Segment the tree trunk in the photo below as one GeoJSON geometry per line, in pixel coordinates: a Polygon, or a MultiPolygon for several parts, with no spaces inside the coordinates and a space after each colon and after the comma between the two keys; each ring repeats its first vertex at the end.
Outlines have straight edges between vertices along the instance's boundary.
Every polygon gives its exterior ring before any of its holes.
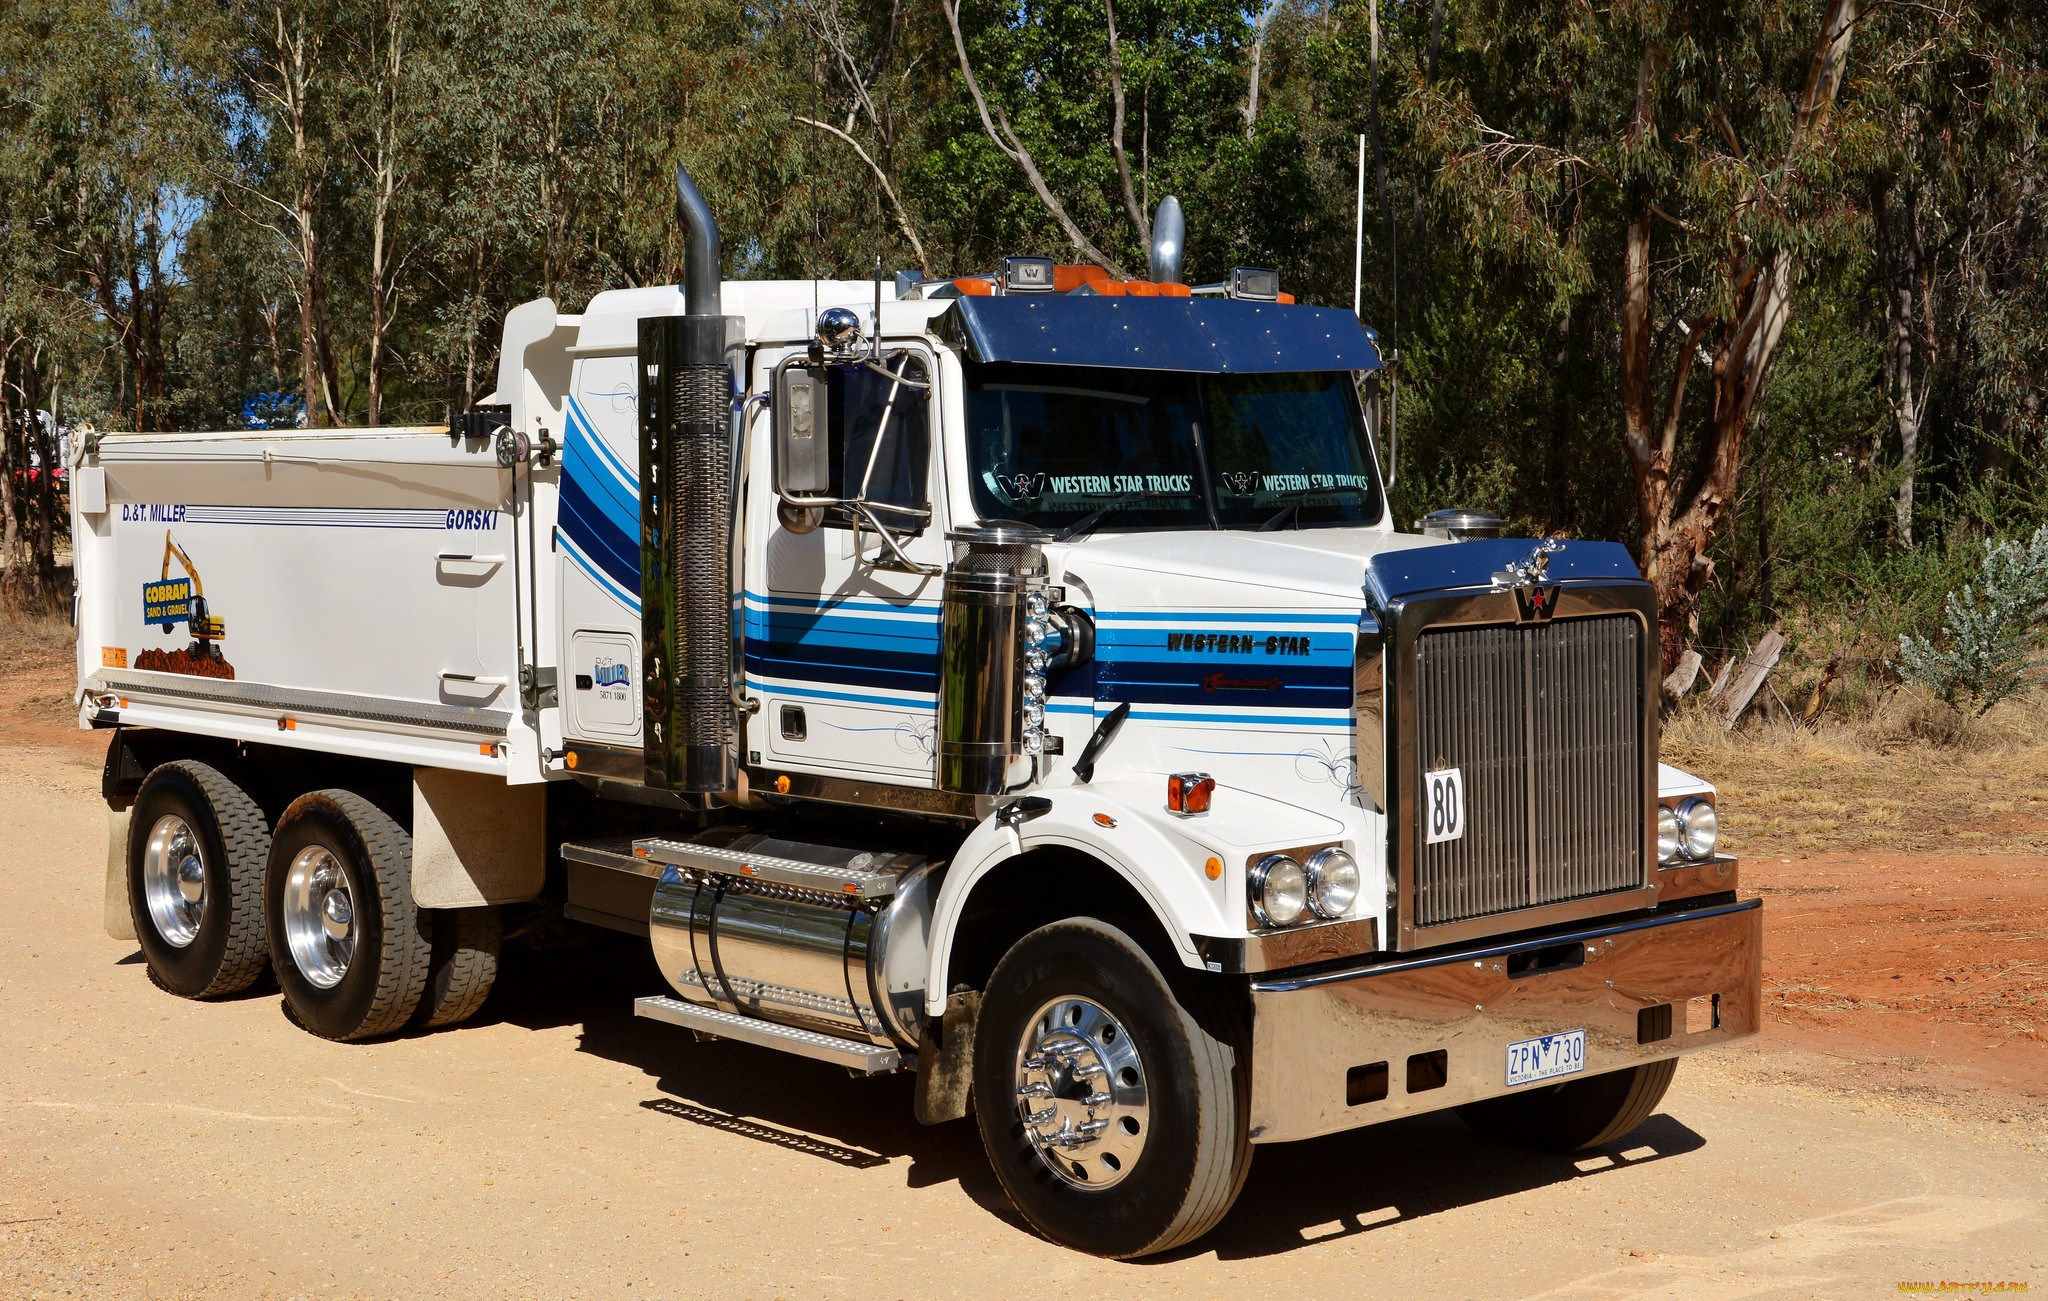
{"type": "Polygon", "coordinates": [[[18,432],[14,406],[6,398],[9,388],[7,381],[16,340],[8,326],[0,323],[0,606],[11,605],[19,599],[18,586],[21,580],[21,505],[17,499],[17,477],[26,458],[17,453],[18,432]]]}
{"type": "MultiPolygon", "coordinates": [[[[1711,308],[1689,325],[1658,416],[1651,375],[1651,223],[1662,216],[1646,196],[1639,215],[1625,230],[1621,327],[1621,369],[1624,438],[1636,484],[1642,570],[1656,591],[1664,672],[1669,673],[1697,628],[1698,597],[1714,571],[1706,552],[1718,524],[1734,502],[1745,431],[1767,385],[1789,311],[1792,286],[1792,255],[1780,250],[1763,263],[1751,260],[1744,245],[1731,250],[1725,272],[1734,290],[1732,315],[1718,320],[1711,308]],[[1711,410],[1700,457],[1701,469],[1686,501],[1674,489],[1672,473],[1690,368],[1710,325],[1714,335],[1711,410]]],[[[1787,149],[1774,170],[1787,173],[1825,123],[1840,85],[1861,0],[1831,0],[1787,149]]],[[[1650,133],[1662,54],[1651,48],[1642,57],[1631,137],[1639,141],[1650,133]]]]}
{"type": "Polygon", "coordinates": [[[1884,293],[1886,337],[1882,358],[1886,395],[1900,439],[1901,477],[1894,508],[1899,542],[1912,546],[1918,456],[1934,366],[1931,272],[1925,250],[1917,164],[1917,115],[1908,110],[1899,131],[1905,161],[1895,181],[1898,212],[1892,213],[1893,197],[1879,190],[1872,195],[1878,268],[1884,293]]]}

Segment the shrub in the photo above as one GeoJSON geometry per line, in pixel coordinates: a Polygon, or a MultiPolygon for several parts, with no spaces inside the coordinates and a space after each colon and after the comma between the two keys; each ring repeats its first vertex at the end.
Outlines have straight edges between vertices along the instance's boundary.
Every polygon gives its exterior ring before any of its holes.
{"type": "Polygon", "coordinates": [[[2041,527],[2024,546],[2016,541],[1988,542],[1977,582],[1949,594],[1944,604],[1943,649],[1926,639],[1908,634],[1900,637],[1900,673],[1907,681],[1932,689],[1953,709],[1961,713],[1965,696],[1973,703],[1978,717],[2002,700],[2029,692],[2041,683],[2040,670],[2048,661],[2034,655],[2041,623],[2048,614],[2048,526],[2041,527]]]}

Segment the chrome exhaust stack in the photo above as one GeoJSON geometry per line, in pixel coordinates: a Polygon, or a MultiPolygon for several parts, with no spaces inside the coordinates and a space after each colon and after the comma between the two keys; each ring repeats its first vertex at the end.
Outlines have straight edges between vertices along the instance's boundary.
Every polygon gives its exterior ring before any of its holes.
{"type": "Polygon", "coordinates": [[[744,319],[722,315],[720,235],[710,209],[686,171],[677,167],[678,212],[685,231],[685,315],[640,321],[641,569],[645,782],[649,786],[696,793],[723,793],[737,789],[741,738],[733,701],[735,449],[736,395],[743,389],[744,319]]]}

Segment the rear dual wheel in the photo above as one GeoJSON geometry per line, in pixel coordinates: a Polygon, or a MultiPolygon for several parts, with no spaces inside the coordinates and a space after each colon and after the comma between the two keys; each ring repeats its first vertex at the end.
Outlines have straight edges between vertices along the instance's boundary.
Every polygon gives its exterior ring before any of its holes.
{"type": "Polygon", "coordinates": [[[257,980],[267,960],[261,903],[264,866],[271,844],[270,826],[261,809],[245,789],[222,770],[198,761],[184,760],[158,766],[144,780],[131,814],[128,853],[128,892],[137,938],[153,981],[168,991],[189,998],[217,997],[241,991],[257,980]]]}
{"type": "Polygon", "coordinates": [[[273,840],[265,886],[265,913],[272,957],[289,1009],[303,1027],[323,1037],[348,1042],[392,1033],[410,1025],[427,1028],[457,1023],[475,1012],[489,992],[496,970],[500,926],[495,909],[429,910],[417,908],[411,893],[411,837],[395,820],[354,792],[327,789],[300,797],[281,816],[273,840]]]}

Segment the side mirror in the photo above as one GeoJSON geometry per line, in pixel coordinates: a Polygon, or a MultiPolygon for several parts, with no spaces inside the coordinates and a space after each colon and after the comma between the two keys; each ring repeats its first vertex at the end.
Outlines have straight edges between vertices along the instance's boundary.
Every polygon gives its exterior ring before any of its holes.
{"type": "Polygon", "coordinates": [[[776,382],[774,420],[774,471],[776,495],[783,500],[778,509],[784,527],[799,534],[814,531],[823,521],[823,507],[794,505],[787,499],[823,496],[830,489],[829,388],[825,371],[796,364],[784,367],[776,382]]]}

